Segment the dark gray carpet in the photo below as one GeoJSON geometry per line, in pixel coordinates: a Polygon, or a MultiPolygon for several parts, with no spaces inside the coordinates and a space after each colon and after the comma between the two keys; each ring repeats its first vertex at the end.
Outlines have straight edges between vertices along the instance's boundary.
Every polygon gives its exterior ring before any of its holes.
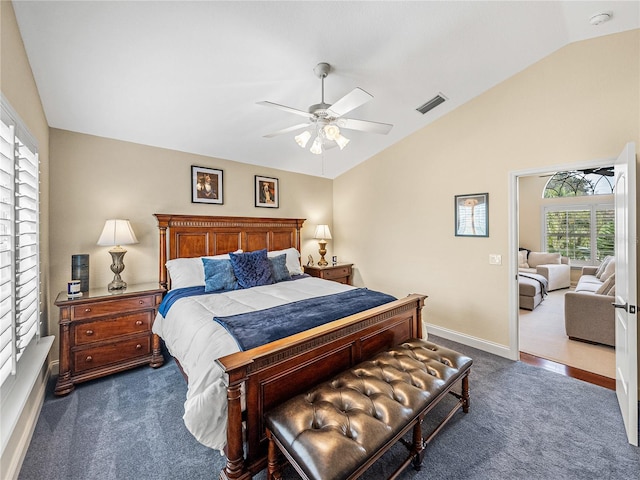
{"type": "MultiPolygon", "coordinates": [[[[474,360],[470,383],[472,397],[470,414],[458,413],[428,447],[422,471],[417,472],[410,468],[403,473],[402,479],[640,479],[640,448],[628,445],[617,404],[615,392],[518,362],[514,362],[459,344],[431,336],[430,340],[471,356],[474,360]]],[[[53,396],[53,381],[49,386],[48,393],[20,474],[20,480],[124,479],[215,479],[225,462],[219,453],[202,446],[188,433],[182,421],[186,385],[174,362],[170,361],[158,370],[144,367],[79,385],[73,393],[63,398],[53,396]]],[[[385,478],[393,471],[407,450],[397,445],[366,473],[365,478],[371,480],[385,478]]],[[[439,407],[430,418],[449,408],[448,404],[439,407]]],[[[299,478],[289,468],[287,478],[299,478]]],[[[263,471],[257,478],[266,478],[263,471]]]]}

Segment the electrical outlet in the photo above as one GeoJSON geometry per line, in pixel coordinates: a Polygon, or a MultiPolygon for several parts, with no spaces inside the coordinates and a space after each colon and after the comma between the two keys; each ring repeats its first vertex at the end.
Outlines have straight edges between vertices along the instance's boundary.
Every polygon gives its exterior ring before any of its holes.
{"type": "Polygon", "coordinates": [[[500,265],[502,264],[501,255],[499,254],[489,254],[489,264],[494,265],[500,265]]]}

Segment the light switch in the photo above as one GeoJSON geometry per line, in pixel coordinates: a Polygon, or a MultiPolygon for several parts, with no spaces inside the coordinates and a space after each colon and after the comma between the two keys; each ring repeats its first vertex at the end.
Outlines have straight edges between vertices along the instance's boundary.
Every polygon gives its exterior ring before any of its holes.
{"type": "Polygon", "coordinates": [[[502,264],[501,255],[499,254],[489,254],[489,264],[494,265],[500,265],[502,264]]]}

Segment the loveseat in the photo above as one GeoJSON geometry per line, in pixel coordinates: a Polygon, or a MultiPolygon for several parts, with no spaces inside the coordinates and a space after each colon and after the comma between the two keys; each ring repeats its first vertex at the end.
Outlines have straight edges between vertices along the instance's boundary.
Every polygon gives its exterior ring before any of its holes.
{"type": "Polygon", "coordinates": [[[581,276],[574,291],[565,293],[565,327],[567,336],[573,340],[579,340],[611,346],[615,346],[615,313],[612,304],[615,299],[615,260],[607,256],[599,267],[583,267],[581,276]]]}
{"type": "Polygon", "coordinates": [[[571,270],[569,258],[561,255],[560,253],[534,252],[533,251],[521,250],[519,253],[519,260],[518,269],[519,273],[530,273],[541,275],[546,278],[548,283],[547,290],[551,291],[570,287],[570,274],[571,270]]]}

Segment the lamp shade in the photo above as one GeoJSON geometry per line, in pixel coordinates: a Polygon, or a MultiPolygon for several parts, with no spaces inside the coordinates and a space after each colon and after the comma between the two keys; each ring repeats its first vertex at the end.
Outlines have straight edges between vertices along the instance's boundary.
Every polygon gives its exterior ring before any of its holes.
{"type": "Polygon", "coordinates": [[[318,225],[316,228],[314,238],[317,239],[327,240],[332,238],[329,227],[328,225],[318,225]]]}
{"type": "Polygon", "coordinates": [[[103,230],[98,240],[97,245],[106,246],[115,246],[133,244],[139,243],[128,220],[120,219],[110,219],[105,222],[103,230]]]}

